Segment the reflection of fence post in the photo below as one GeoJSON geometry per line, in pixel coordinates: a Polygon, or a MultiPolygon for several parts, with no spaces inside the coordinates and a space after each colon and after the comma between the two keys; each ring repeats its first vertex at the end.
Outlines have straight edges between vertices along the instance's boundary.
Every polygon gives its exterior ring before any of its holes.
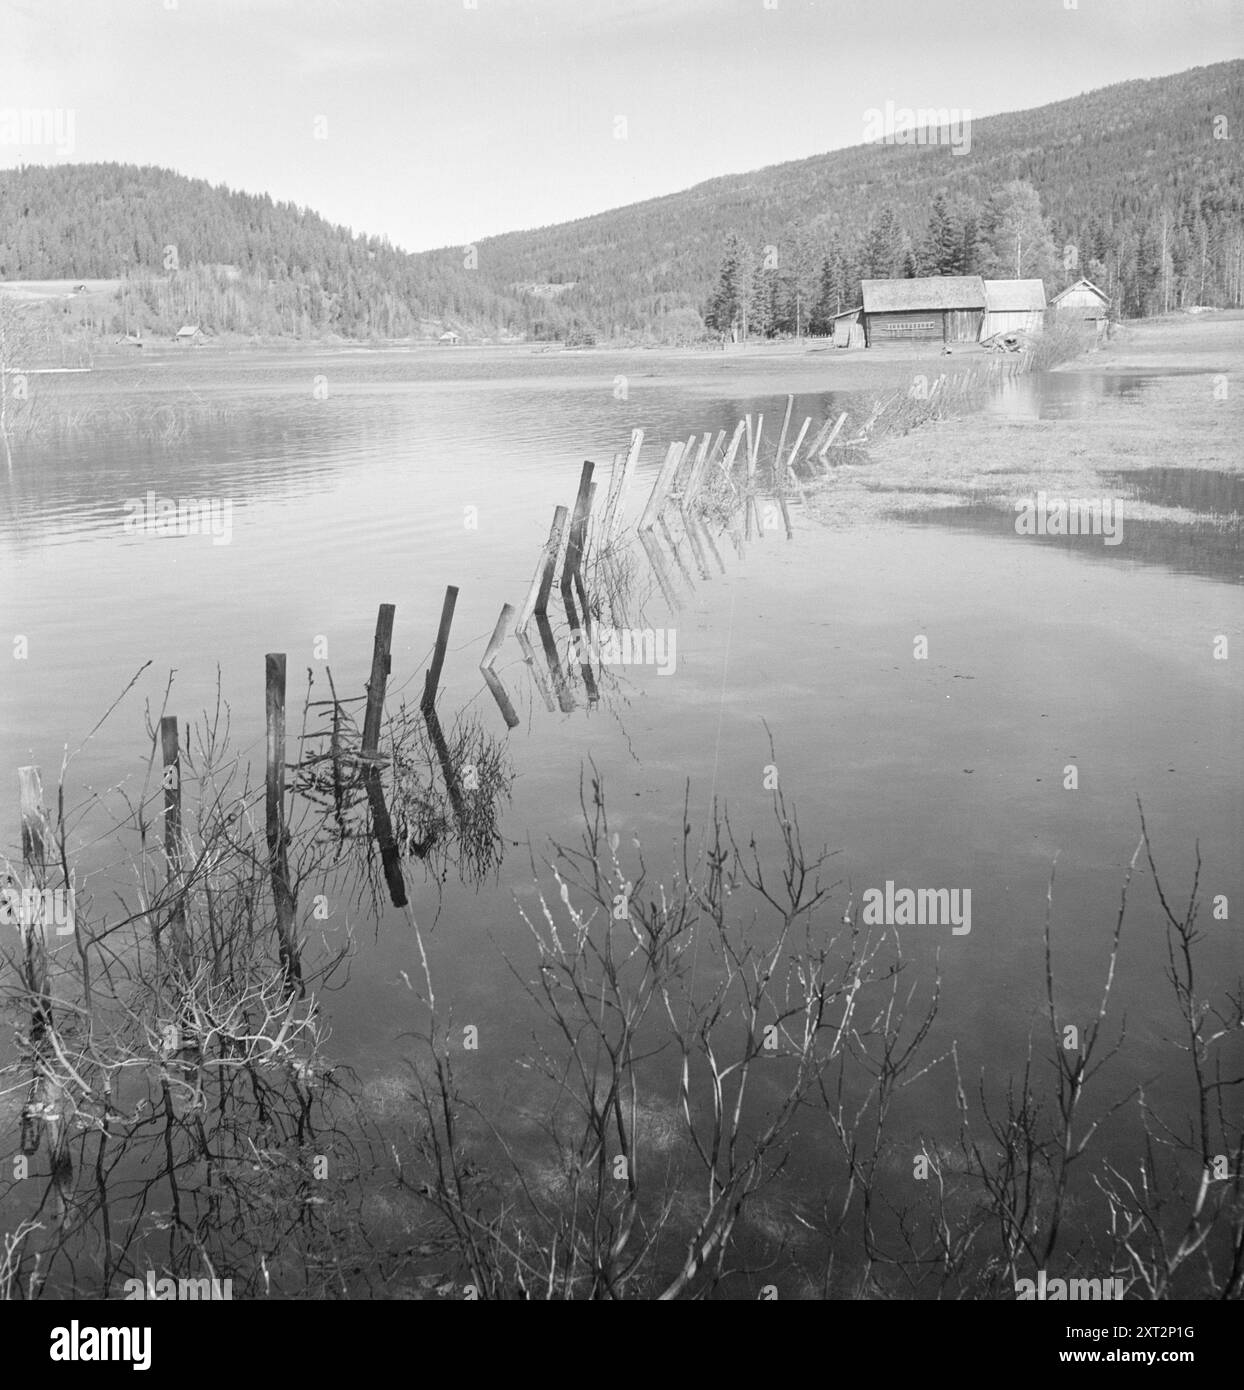
{"type": "Polygon", "coordinates": [[[182,878],[182,848],[181,839],[182,817],[178,719],[174,716],[163,716],[160,728],[163,768],[164,804],[164,839],[169,885],[176,896],[168,921],[173,959],[179,968],[188,973],[191,964],[182,878]]]}
{"type": "Polygon", "coordinates": [[[393,905],[397,907],[405,907],[408,902],[400,861],[400,855],[394,836],[391,819],[383,794],[380,768],[375,763],[363,768],[363,780],[372,816],[374,834],[380,851],[383,872],[393,905]]]}
{"type": "Polygon", "coordinates": [[[468,819],[465,804],[462,797],[456,769],[441,726],[433,705],[429,704],[422,709],[423,717],[439,761],[455,819],[460,835],[466,834],[468,827],[468,819]]]}
{"type": "Polygon", "coordinates": [[[803,442],[812,422],[809,415],[805,420],[788,457],[786,467],[794,478],[794,465],[803,442]]]}
{"type": "Polygon", "coordinates": [[[504,720],[508,728],[517,728],[520,721],[517,714],[500,679],[491,667],[481,667],[481,673],[501,712],[504,720]]]}
{"type": "Polygon", "coordinates": [[[549,713],[555,712],[554,699],[541,667],[537,662],[526,631],[519,627],[515,634],[525,661],[529,668],[549,713]]]}
{"type": "Polygon", "coordinates": [[[266,833],[276,917],[280,956],[289,989],[296,980],[301,988],[301,976],[294,933],[295,903],[289,879],[287,847],[290,836],[284,821],[284,786],[286,657],[284,653],[270,653],[265,656],[266,674],[265,686],[267,747],[266,784],[266,833]]]}
{"type": "Polygon", "coordinates": [[[431,665],[425,677],[425,688],[421,708],[425,711],[434,707],[437,695],[457,598],[459,590],[456,586],[447,586],[431,665]]]}
{"type": "Polygon", "coordinates": [[[548,538],[541,552],[528,594],[519,615],[516,630],[523,633],[534,612],[540,615],[546,611],[548,595],[552,585],[563,531],[568,513],[564,506],[557,506],[548,538]]]}
{"type": "Polygon", "coordinates": [[[391,670],[391,647],[395,610],[393,604],[380,604],[375,632],[372,665],[367,687],[367,700],[362,739],[361,755],[365,758],[372,758],[378,755],[381,722],[387,677],[391,670]]]}

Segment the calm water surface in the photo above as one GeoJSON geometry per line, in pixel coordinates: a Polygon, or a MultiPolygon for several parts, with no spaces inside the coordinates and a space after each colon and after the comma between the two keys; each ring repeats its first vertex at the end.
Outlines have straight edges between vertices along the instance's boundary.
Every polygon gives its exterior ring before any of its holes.
{"type": "MultiPolygon", "coordinates": [[[[447,709],[471,703],[506,746],[516,777],[502,830],[511,843],[577,834],[579,772],[591,758],[604,774],[617,829],[640,836],[658,873],[676,862],[685,782],[691,780],[693,813],[724,797],[740,830],[768,827],[768,724],[784,789],[796,801],[806,841],[835,848],[841,900],[883,883],[972,888],[972,933],[913,928],[911,949],[925,970],[941,952],[944,1037],[957,1036],[969,1066],[1012,1064],[1041,1016],[1040,936],[1047,880],[1056,859],[1059,974],[1071,1005],[1095,1003],[1123,873],[1137,841],[1139,795],[1176,897],[1188,888],[1198,842],[1204,891],[1241,902],[1241,662],[1212,659],[1217,633],[1244,650],[1239,590],[1226,575],[1189,574],[1092,541],[1051,547],[967,526],[880,525],[856,532],[822,532],[794,506],[795,539],[773,531],[740,556],[721,540],[726,573],[683,585],[679,611],[650,596],[645,622],[677,629],[676,672],[633,667],[595,709],[548,713],[511,639],[496,666],[522,718],[509,735],[475,668],[502,602],[521,604],[554,505],[572,502],[582,459],[606,466],[637,426],[647,433],[632,510],[644,499],[669,439],[733,426],[744,410],[764,411],[769,439],[784,406],[783,361],[731,364],[630,354],[446,356],[359,352],[118,363],[46,386],[78,426],[16,455],[0,520],[0,631],[28,636],[29,659],[6,662],[0,689],[0,766],[10,771],[6,848],[17,840],[15,767],[35,762],[52,786],[65,744],[75,748],[145,660],[151,670],[74,763],[72,786],[139,785],[148,755],[141,715],[176,671],[170,710],[190,721],[213,702],[218,666],[237,744],[263,773],[263,654],[288,652],[292,709],[308,666],[322,676],[324,643],[338,688],[363,689],[378,603],[395,603],[394,686],[421,678],[447,583],[461,587],[444,684],[447,709]],[[126,501],[147,494],[229,500],[231,540],[125,534],[126,501]],[[153,407],[167,438],[133,422],[153,407]],[[912,659],[917,636],[928,638],[928,660],[912,659]],[[1080,788],[1063,788],[1074,763],[1080,788]]],[[[438,990],[460,1018],[488,1020],[514,1056],[528,1037],[500,951],[524,949],[512,896],[530,879],[521,848],[484,887],[446,883],[433,941],[438,990]]],[[[350,989],[332,997],[333,1051],[370,1077],[398,1070],[418,956],[399,916],[362,935],[350,989]]],[[[1151,1075],[1170,1021],[1146,1004],[1161,987],[1162,937],[1152,890],[1136,886],[1120,985],[1133,1045],[1118,1065],[1123,1074],[1151,1075]]],[[[1071,375],[1018,386],[996,409],[1081,411],[1128,382],[1071,375]]],[[[1206,920],[1206,964],[1219,979],[1239,969],[1238,932],[1206,920]]],[[[826,368],[826,390],[799,395],[794,418],[820,420],[840,403],[826,368]]],[[[415,878],[415,908],[432,912],[433,894],[415,878]]]]}

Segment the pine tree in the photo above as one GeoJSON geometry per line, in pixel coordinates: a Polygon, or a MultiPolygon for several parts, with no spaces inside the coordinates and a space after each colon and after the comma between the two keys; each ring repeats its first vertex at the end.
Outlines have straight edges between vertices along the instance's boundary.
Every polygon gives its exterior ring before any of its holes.
{"type": "Polygon", "coordinates": [[[745,245],[737,233],[731,233],[727,238],[717,287],[710,300],[704,314],[705,326],[713,331],[724,334],[729,333],[742,314],[744,285],[744,263],[747,253],[745,245]]]}
{"type": "Polygon", "coordinates": [[[822,262],[816,294],[809,317],[808,330],[813,335],[827,335],[832,331],[833,319],[839,309],[838,287],[835,278],[835,270],[832,255],[827,255],[822,262]]]}
{"type": "Polygon", "coordinates": [[[958,275],[962,273],[963,246],[960,230],[956,228],[944,194],[940,192],[934,198],[925,237],[917,261],[920,274],[942,276],[958,275]]]}
{"type": "Polygon", "coordinates": [[[862,279],[895,278],[901,274],[906,247],[903,233],[893,209],[886,204],[866,232],[861,250],[861,263],[862,279]]]}

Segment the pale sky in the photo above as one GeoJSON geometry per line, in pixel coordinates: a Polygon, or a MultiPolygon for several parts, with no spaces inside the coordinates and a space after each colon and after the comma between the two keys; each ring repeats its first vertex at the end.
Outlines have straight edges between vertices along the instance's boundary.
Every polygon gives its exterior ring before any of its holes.
{"type": "Polygon", "coordinates": [[[1240,56],[1244,38],[1241,0],[0,0],[0,107],[72,112],[72,150],[0,142],[0,168],[22,163],[114,161],[156,165],[300,205],[411,250],[472,242],[493,233],[558,222],[688,187],[696,182],[862,142],[869,107],[947,107],[982,115],[1031,107],[1129,78],[1157,76],[1240,56]]]}

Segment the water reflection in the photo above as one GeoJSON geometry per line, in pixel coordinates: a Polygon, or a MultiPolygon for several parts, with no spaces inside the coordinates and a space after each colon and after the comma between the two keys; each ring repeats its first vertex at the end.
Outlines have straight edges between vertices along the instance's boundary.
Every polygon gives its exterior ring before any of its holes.
{"type": "Polygon", "coordinates": [[[1005,537],[1015,542],[1059,549],[1089,563],[1154,565],[1231,584],[1244,583],[1244,558],[1238,521],[1228,528],[1211,523],[1176,524],[1125,518],[1119,523],[1120,545],[1105,545],[1100,536],[1015,535],[1015,511],[976,503],[959,506],[932,509],[926,512],[902,511],[902,520],[911,525],[963,530],[1005,537]]]}
{"type": "Polygon", "coordinates": [[[1103,399],[1133,399],[1153,377],[1140,374],[1086,372],[1033,372],[1003,375],[998,378],[995,389],[983,401],[984,414],[1014,421],[1029,421],[1083,418],[1103,399]]]}

